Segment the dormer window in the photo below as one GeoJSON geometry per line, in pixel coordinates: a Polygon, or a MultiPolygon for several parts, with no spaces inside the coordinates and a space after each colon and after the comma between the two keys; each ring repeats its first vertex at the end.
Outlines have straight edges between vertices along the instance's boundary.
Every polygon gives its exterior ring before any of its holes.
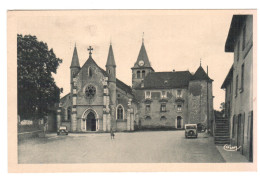
{"type": "Polygon", "coordinates": [[[166,98],[166,91],[162,91],[161,95],[162,93],[162,96],[160,97],[165,98],[166,98]]]}
{"type": "Polygon", "coordinates": [[[182,90],[177,90],[177,96],[178,98],[182,97],[182,90]]]}
{"type": "Polygon", "coordinates": [[[145,93],[145,97],[146,99],[149,98],[150,100],[151,96],[151,92],[150,91],[146,91],[145,93]]]}

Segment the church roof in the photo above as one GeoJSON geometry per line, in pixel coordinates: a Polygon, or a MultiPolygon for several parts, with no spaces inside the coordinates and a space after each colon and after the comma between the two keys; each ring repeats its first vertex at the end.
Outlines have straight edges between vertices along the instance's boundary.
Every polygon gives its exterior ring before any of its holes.
{"type": "MultiPolygon", "coordinates": [[[[116,86],[124,91],[128,93],[133,94],[132,89],[132,88],[120,80],[118,79],[116,79],[116,86]]],[[[95,61],[93,60],[92,56],[89,56],[88,60],[87,60],[81,69],[83,69],[84,66],[90,63],[96,64],[95,65],[99,70],[100,68],[101,73],[105,76],[108,77],[108,75],[106,71],[97,65],[95,61]]]]}
{"type": "Polygon", "coordinates": [[[144,66],[143,64],[142,68],[144,67],[148,68],[147,67],[151,68],[151,66],[146,50],[144,44],[144,42],[142,42],[142,45],[140,50],[139,53],[137,60],[135,63],[133,68],[140,68],[139,63],[139,61],[143,61],[144,62],[144,66]]]}
{"type": "Polygon", "coordinates": [[[195,73],[191,78],[191,80],[206,80],[213,81],[213,80],[209,78],[209,77],[201,66],[200,66],[195,73]]]}
{"type": "Polygon", "coordinates": [[[190,72],[188,71],[179,71],[175,72],[153,72],[147,75],[145,79],[144,80],[144,87],[142,88],[140,83],[139,85],[136,89],[165,89],[180,88],[187,87],[189,83],[191,76],[192,76],[190,72]]]}
{"type": "Polygon", "coordinates": [[[116,66],[116,65],[113,52],[112,45],[110,44],[108,56],[106,66],[116,66]]]}
{"type": "Polygon", "coordinates": [[[78,56],[77,51],[77,49],[75,45],[72,59],[71,66],[69,67],[80,67],[78,56]]]}

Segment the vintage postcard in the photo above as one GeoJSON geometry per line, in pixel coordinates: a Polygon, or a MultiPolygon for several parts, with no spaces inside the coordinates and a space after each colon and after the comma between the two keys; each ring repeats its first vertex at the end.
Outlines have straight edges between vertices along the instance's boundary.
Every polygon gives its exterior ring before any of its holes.
{"type": "Polygon", "coordinates": [[[202,171],[256,171],[256,114],[256,10],[81,10],[45,11],[8,11],[8,154],[9,172],[129,172],[202,171]]]}

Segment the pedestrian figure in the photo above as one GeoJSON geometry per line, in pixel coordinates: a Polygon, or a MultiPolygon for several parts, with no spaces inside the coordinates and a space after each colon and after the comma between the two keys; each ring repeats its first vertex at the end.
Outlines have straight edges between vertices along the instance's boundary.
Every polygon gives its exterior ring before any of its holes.
{"type": "Polygon", "coordinates": [[[111,138],[111,140],[114,139],[115,134],[114,133],[113,129],[111,128],[110,132],[111,138]]]}

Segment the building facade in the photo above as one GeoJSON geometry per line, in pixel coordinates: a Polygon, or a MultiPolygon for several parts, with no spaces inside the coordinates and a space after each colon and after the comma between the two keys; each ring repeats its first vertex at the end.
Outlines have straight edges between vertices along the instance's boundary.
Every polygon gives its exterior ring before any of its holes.
{"type": "Polygon", "coordinates": [[[207,74],[200,65],[194,75],[187,71],[155,72],[149,60],[144,43],[143,41],[137,59],[132,68],[132,88],[116,78],[116,64],[111,44],[110,46],[105,71],[97,65],[91,55],[91,47],[89,48],[90,52],[89,57],[83,66],[80,68],[77,52],[77,48],[75,47],[70,68],[71,74],[71,92],[61,99],[57,119],[57,126],[66,125],[70,131],[75,132],[100,131],[109,131],[112,129],[118,131],[131,131],[135,129],[183,129],[185,124],[192,123],[201,124],[208,128],[213,118],[213,103],[212,84],[213,80],[209,78],[207,74]]]}
{"type": "Polygon", "coordinates": [[[253,15],[234,15],[231,24],[225,46],[225,52],[229,52],[234,53],[234,61],[232,66],[221,88],[226,90],[226,97],[225,101],[226,105],[225,116],[229,119],[230,123],[230,136],[231,144],[240,148],[240,153],[246,156],[250,160],[248,161],[253,161],[253,15]]]}

